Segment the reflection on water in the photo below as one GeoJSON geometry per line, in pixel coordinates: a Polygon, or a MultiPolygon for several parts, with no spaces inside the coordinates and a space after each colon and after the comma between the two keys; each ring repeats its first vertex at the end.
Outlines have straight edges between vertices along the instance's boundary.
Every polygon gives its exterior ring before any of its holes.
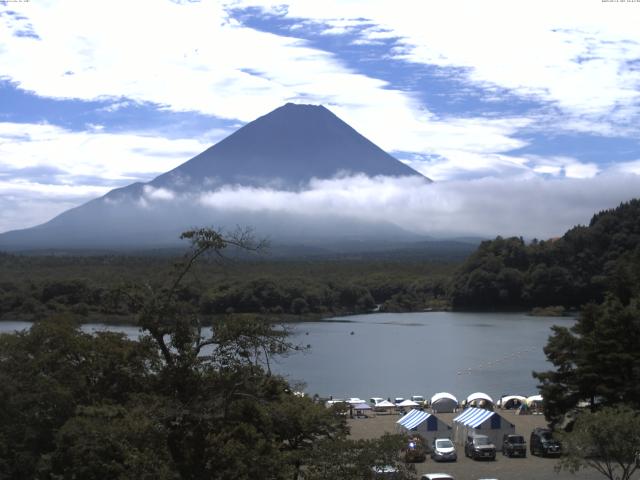
{"type": "MultiPolygon", "coordinates": [[[[408,397],[414,394],[428,396],[441,391],[448,391],[462,399],[472,392],[481,391],[498,398],[503,394],[537,394],[536,382],[531,375],[532,370],[545,370],[549,368],[542,350],[551,332],[550,327],[554,324],[569,326],[574,320],[566,318],[532,317],[520,314],[425,312],[399,314],[383,313],[336,318],[329,321],[299,323],[292,326],[292,341],[300,347],[300,351],[279,359],[272,366],[274,370],[288,377],[291,382],[305,381],[307,393],[338,397],[408,397]]],[[[136,326],[112,326],[104,324],[88,324],[82,326],[83,331],[92,332],[105,330],[121,332],[131,338],[137,338],[140,333],[136,326]]],[[[0,332],[11,332],[30,328],[29,322],[0,322],[0,332]]]]}

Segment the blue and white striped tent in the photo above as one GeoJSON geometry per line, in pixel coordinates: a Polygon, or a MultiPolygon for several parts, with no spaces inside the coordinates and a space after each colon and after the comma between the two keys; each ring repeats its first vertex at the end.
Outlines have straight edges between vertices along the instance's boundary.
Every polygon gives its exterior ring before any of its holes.
{"type": "Polygon", "coordinates": [[[407,433],[416,433],[420,435],[426,440],[428,449],[435,438],[451,438],[452,428],[434,415],[417,409],[413,409],[396,422],[398,430],[407,433]]]}
{"type": "Polygon", "coordinates": [[[459,415],[453,419],[454,435],[456,442],[462,445],[465,441],[467,436],[477,434],[487,435],[495,445],[497,450],[500,451],[502,447],[502,439],[504,434],[511,434],[515,433],[515,426],[495,412],[479,408],[470,407],[466,409],[459,415]]]}

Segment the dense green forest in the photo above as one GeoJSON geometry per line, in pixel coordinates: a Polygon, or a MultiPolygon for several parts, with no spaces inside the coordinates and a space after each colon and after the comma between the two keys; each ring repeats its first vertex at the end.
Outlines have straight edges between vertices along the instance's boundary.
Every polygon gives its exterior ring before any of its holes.
{"type": "Polygon", "coordinates": [[[589,226],[577,226],[569,230],[560,238],[543,241],[534,240],[528,244],[521,238],[497,238],[491,241],[485,241],[464,263],[452,280],[450,291],[450,301],[454,309],[528,309],[537,307],[560,306],[571,309],[590,302],[602,302],[607,292],[613,293],[625,302],[632,296],[640,284],[640,200],[633,200],[614,209],[603,211],[593,216],[589,226]]]}
{"type": "MultiPolygon", "coordinates": [[[[577,308],[591,301],[602,302],[607,292],[613,292],[623,300],[630,298],[640,283],[640,200],[634,200],[595,215],[588,226],[576,226],[559,238],[526,242],[522,237],[499,238],[483,242],[463,263],[450,256],[444,261],[421,257],[414,251],[401,256],[349,256],[333,259],[276,259],[265,257],[204,261],[195,268],[193,278],[182,287],[181,295],[197,307],[201,315],[210,316],[232,313],[244,313],[279,316],[279,320],[321,317],[378,310],[389,312],[418,311],[426,309],[525,310],[557,306],[556,312],[577,308]]],[[[130,322],[137,311],[123,292],[127,285],[146,283],[150,285],[161,283],[178,259],[165,255],[35,256],[0,254],[0,319],[38,319],[55,314],[72,313],[84,321],[130,322]]]]}
{"type": "MultiPolygon", "coordinates": [[[[448,281],[458,264],[438,261],[378,260],[363,258],[332,260],[273,260],[257,257],[253,259],[208,259],[195,266],[193,274],[181,289],[182,298],[196,305],[203,316],[233,313],[247,313],[277,316],[281,319],[324,316],[367,312],[378,308],[382,311],[413,311],[428,308],[442,308],[447,305],[446,292],[448,281]]],[[[177,259],[165,256],[134,256],[112,255],[90,256],[29,256],[0,254],[0,318],[34,320],[60,313],[76,314],[82,321],[130,322],[137,311],[124,292],[128,285],[140,284],[158,285],[170,274],[177,259]]]]}

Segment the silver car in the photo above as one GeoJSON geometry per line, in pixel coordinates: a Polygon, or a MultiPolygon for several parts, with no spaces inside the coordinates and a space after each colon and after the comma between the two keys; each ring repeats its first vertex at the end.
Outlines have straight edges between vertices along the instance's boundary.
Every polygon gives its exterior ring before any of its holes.
{"type": "Polygon", "coordinates": [[[448,438],[438,438],[433,441],[432,449],[431,458],[436,461],[457,461],[457,454],[455,446],[452,441],[448,438]]]}

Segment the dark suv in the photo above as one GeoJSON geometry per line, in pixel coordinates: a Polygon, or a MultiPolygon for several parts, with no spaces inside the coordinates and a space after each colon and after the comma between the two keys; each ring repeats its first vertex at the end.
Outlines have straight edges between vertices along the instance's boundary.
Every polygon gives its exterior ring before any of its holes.
{"type": "Polygon", "coordinates": [[[515,456],[519,456],[526,457],[526,442],[522,435],[510,434],[505,434],[503,437],[502,454],[510,457],[515,456]]]}
{"type": "Polygon", "coordinates": [[[496,456],[496,448],[491,442],[488,436],[484,435],[469,435],[465,443],[465,455],[474,459],[486,458],[487,459],[495,460],[496,456]]]}
{"type": "Polygon", "coordinates": [[[552,433],[550,429],[537,427],[532,431],[530,439],[530,451],[532,455],[551,456],[557,456],[561,455],[562,451],[561,443],[552,437],[552,433]]]}

